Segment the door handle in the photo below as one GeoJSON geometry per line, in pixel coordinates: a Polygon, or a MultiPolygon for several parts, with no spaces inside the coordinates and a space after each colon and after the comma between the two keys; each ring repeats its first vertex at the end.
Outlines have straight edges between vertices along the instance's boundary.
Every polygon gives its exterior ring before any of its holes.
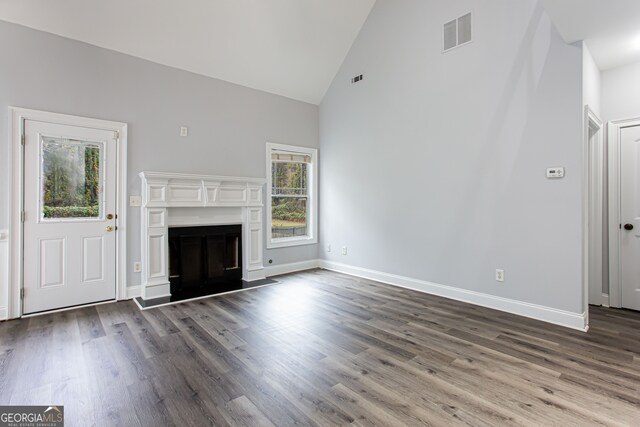
{"type": "Polygon", "coordinates": [[[113,230],[113,226],[107,226],[106,229],[107,232],[112,232],[113,230]]]}
{"type": "Polygon", "coordinates": [[[625,224],[624,227],[625,230],[630,231],[634,229],[634,225],[629,223],[627,224],[625,224]]]}
{"type": "Polygon", "coordinates": [[[107,214],[106,218],[109,220],[112,220],[114,217],[114,215],[112,214],[107,214]]]}

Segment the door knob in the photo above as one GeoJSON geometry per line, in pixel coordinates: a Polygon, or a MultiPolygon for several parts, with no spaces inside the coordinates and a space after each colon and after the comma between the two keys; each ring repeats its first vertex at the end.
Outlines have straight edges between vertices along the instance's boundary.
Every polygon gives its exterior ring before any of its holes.
{"type": "Polygon", "coordinates": [[[110,232],[113,231],[113,226],[107,226],[106,229],[106,231],[110,232]]]}
{"type": "Polygon", "coordinates": [[[109,220],[112,220],[114,217],[114,215],[112,214],[107,214],[106,218],[109,220]]]}
{"type": "Polygon", "coordinates": [[[625,230],[630,231],[634,229],[634,226],[635,225],[627,223],[629,224],[625,224],[624,227],[625,230]]]}

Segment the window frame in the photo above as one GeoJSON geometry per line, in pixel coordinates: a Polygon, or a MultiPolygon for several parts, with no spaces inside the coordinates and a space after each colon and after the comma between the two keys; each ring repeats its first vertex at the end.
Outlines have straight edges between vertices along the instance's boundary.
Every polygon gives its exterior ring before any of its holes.
{"type": "Polygon", "coordinates": [[[318,150],[311,148],[266,142],[266,165],[267,185],[266,210],[267,226],[265,227],[267,235],[266,237],[267,249],[317,244],[318,216],[318,205],[317,201],[318,195],[318,150]],[[307,185],[308,189],[307,216],[307,235],[281,238],[273,238],[272,235],[272,165],[272,151],[277,150],[296,152],[307,155],[311,157],[311,162],[307,164],[307,185]]]}

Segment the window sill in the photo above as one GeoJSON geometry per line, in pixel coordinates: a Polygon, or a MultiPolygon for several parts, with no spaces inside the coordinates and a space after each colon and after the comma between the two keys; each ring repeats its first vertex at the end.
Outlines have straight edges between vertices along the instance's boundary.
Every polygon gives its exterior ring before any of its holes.
{"type": "Polygon", "coordinates": [[[317,238],[313,237],[304,236],[300,237],[296,237],[277,239],[268,239],[267,244],[267,249],[271,249],[289,247],[307,245],[317,244],[317,238]]]}

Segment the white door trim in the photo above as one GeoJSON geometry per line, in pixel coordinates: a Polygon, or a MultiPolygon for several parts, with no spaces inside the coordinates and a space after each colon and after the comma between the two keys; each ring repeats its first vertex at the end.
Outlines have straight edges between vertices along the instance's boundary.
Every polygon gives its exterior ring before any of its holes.
{"type": "Polygon", "coordinates": [[[116,238],[116,296],[117,300],[126,299],[126,249],[127,223],[126,219],[127,171],[127,123],[122,123],[14,107],[9,107],[9,115],[8,126],[10,146],[9,177],[9,210],[8,214],[9,224],[9,277],[10,281],[7,285],[8,318],[17,318],[22,316],[22,308],[21,291],[23,283],[23,255],[24,251],[22,214],[24,189],[23,179],[24,175],[23,141],[25,120],[29,120],[118,132],[117,163],[117,189],[116,224],[118,232],[116,238]]]}
{"type": "Polygon", "coordinates": [[[609,170],[609,252],[610,256],[609,263],[609,303],[611,307],[621,307],[621,296],[622,292],[620,278],[620,177],[620,153],[621,133],[622,129],[636,126],[640,126],[640,118],[627,119],[608,122],[609,170]]]}
{"type": "Polygon", "coordinates": [[[584,280],[585,312],[588,313],[588,304],[601,305],[608,305],[608,299],[602,293],[602,279],[596,281],[599,285],[599,289],[592,289],[592,275],[594,268],[600,271],[600,277],[602,276],[603,252],[602,226],[603,218],[604,197],[602,185],[592,188],[592,182],[602,184],[604,177],[604,164],[603,123],[588,105],[585,108],[584,128],[585,155],[584,159],[586,175],[584,181],[584,230],[583,249],[584,269],[583,276],[584,280]],[[592,132],[595,136],[593,142],[590,137],[592,132]]]}

